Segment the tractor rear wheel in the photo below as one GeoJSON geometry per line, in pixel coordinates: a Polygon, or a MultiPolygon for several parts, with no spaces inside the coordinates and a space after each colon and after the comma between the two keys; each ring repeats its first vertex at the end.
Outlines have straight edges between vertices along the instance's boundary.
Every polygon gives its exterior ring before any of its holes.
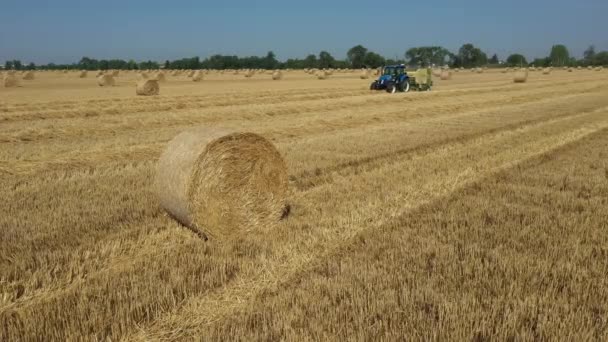
{"type": "Polygon", "coordinates": [[[410,85],[408,80],[406,78],[404,81],[400,83],[399,88],[400,91],[405,92],[409,92],[410,88],[410,85]]]}
{"type": "Polygon", "coordinates": [[[396,92],[397,88],[397,87],[394,82],[388,82],[386,86],[386,91],[389,93],[394,94],[396,92]]]}

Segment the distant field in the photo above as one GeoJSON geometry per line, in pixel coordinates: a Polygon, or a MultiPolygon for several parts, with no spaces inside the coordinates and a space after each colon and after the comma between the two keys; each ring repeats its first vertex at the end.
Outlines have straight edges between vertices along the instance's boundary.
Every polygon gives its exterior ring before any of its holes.
{"type": "Polygon", "coordinates": [[[456,72],[450,81],[437,80],[433,92],[388,94],[368,91],[370,80],[359,80],[359,73],[336,73],[323,81],[299,71],[285,72],[283,80],[273,81],[270,74],[252,76],[212,73],[196,84],[184,76],[168,76],[157,97],[135,97],[135,73],[121,73],[115,87],[98,87],[93,73],[81,80],[76,73],[39,73],[20,88],[0,88],[0,341],[31,340],[270,340],[394,340],[400,337],[429,340],[608,340],[608,71],[531,72],[527,83],[513,84],[512,75],[489,70],[484,73],[456,72]],[[233,242],[204,242],[161,211],[152,186],[156,162],[166,143],[181,131],[200,125],[256,132],[273,141],[289,167],[292,213],[271,235],[250,233],[233,242]]]}

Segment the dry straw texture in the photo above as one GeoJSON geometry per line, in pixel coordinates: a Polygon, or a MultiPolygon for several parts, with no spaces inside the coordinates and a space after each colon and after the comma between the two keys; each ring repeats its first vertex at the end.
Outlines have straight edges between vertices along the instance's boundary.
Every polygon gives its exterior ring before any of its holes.
{"type": "Polygon", "coordinates": [[[328,76],[328,74],[324,71],[321,70],[316,73],[316,77],[320,80],[325,80],[328,76]]]}
{"type": "Polygon", "coordinates": [[[97,78],[98,85],[103,87],[104,86],[115,86],[115,81],[113,77],[113,76],[106,74],[104,75],[102,75],[97,78]]]}
{"type": "Polygon", "coordinates": [[[451,76],[451,72],[447,70],[445,70],[441,72],[440,77],[441,80],[450,80],[452,75],[451,76]]]}
{"type": "Polygon", "coordinates": [[[203,73],[199,70],[195,72],[194,72],[192,76],[192,81],[197,82],[203,80],[203,73]]]}
{"type": "Polygon", "coordinates": [[[543,70],[543,74],[546,75],[550,74],[551,73],[551,69],[550,68],[546,68],[543,70]]]}
{"type": "Polygon", "coordinates": [[[246,72],[244,76],[247,78],[249,78],[253,76],[254,75],[254,71],[253,70],[250,70],[246,71],[246,72]]]}
{"type": "Polygon", "coordinates": [[[362,71],[360,77],[362,79],[369,79],[370,77],[370,70],[368,69],[366,69],[362,71]]]}
{"type": "Polygon", "coordinates": [[[280,219],[286,205],[287,187],[287,168],[280,154],[270,142],[257,134],[236,132],[207,128],[198,128],[181,133],[170,142],[158,161],[156,186],[162,207],[181,223],[193,229],[203,231],[211,238],[226,238],[241,234],[247,231],[270,227],[280,219]]]}
{"type": "Polygon", "coordinates": [[[35,75],[33,71],[29,71],[27,72],[23,75],[23,79],[26,80],[33,80],[35,79],[35,75]]]}
{"type": "Polygon", "coordinates": [[[528,76],[528,72],[526,71],[517,71],[514,76],[514,82],[517,83],[525,83],[527,80],[528,76]]]}
{"type": "Polygon", "coordinates": [[[4,86],[8,88],[11,87],[18,87],[19,85],[19,81],[17,77],[13,74],[7,74],[4,78],[4,86]]]}
{"type": "Polygon", "coordinates": [[[82,70],[84,71],[80,71],[79,76],[79,78],[86,78],[88,73],[87,72],[86,70],[82,70]]]}
{"type": "Polygon", "coordinates": [[[136,83],[136,94],[138,95],[145,96],[158,95],[160,90],[159,83],[157,80],[152,80],[148,79],[150,80],[142,80],[136,83]]]}
{"type": "Polygon", "coordinates": [[[272,75],[272,79],[275,80],[280,80],[284,77],[283,76],[282,72],[277,70],[278,71],[275,71],[272,75]]]}
{"type": "Polygon", "coordinates": [[[153,78],[159,82],[164,82],[166,81],[166,77],[164,73],[162,72],[158,72],[153,78]]]}

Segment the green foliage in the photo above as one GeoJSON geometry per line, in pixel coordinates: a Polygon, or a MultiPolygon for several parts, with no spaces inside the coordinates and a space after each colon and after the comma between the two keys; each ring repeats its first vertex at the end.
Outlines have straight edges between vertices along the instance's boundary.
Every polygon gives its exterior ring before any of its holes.
{"type": "Polygon", "coordinates": [[[548,67],[552,65],[552,60],[550,57],[547,57],[543,58],[537,58],[533,60],[530,64],[531,66],[540,67],[548,67]]]}
{"type": "Polygon", "coordinates": [[[494,65],[499,64],[499,60],[497,54],[494,54],[491,59],[490,59],[488,63],[494,65]]]}
{"type": "Polygon", "coordinates": [[[429,66],[433,64],[436,65],[443,65],[448,61],[451,54],[448,50],[442,47],[438,46],[427,46],[423,47],[417,47],[411,48],[406,51],[405,55],[406,59],[410,65],[429,66]]]}
{"type": "Polygon", "coordinates": [[[506,61],[507,66],[514,67],[518,67],[527,66],[527,64],[528,64],[526,59],[523,55],[519,54],[513,54],[509,56],[508,57],[506,61]]]}
{"type": "Polygon", "coordinates": [[[596,54],[594,45],[590,45],[584,52],[583,56],[584,61],[588,63],[589,64],[593,63],[593,61],[595,58],[596,54]]]}
{"type": "Polygon", "coordinates": [[[334,68],[336,63],[335,62],[335,58],[329,53],[325,51],[321,51],[319,54],[318,63],[318,67],[321,68],[334,68]]]}
{"type": "Polygon", "coordinates": [[[461,66],[466,67],[478,67],[487,64],[488,60],[487,56],[484,52],[477,48],[472,44],[464,44],[459,50],[458,56],[458,60],[461,66]]]}
{"type": "Polygon", "coordinates": [[[364,58],[364,66],[371,68],[376,68],[382,66],[386,64],[386,62],[385,58],[378,54],[374,52],[368,51],[370,52],[367,52],[364,58]]]}
{"type": "Polygon", "coordinates": [[[358,69],[363,67],[365,62],[365,57],[368,51],[367,48],[366,48],[361,45],[357,45],[348,50],[347,55],[347,60],[349,61],[352,68],[358,69]]]}
{"type": "Polygon", "coordinates": [[[553,46],[550,53],[550,64],[557,67],[563,66],[568,64],[568,62],[570,59],[570,55],[568,49],[563,45],[559,44],[553,46]]]}

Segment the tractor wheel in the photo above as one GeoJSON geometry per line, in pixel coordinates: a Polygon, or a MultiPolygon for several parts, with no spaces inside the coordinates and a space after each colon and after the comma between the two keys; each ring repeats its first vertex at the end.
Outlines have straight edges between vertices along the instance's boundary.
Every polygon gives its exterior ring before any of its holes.
{"type": "Polygon", "coordinates": [[[375,82],[372,82],[370,86],[370,90],[377,90],[377,81],[373,81],[375,82]]]}
{"type": "Polygon", "coordinates": [[[400,84],[399,89],[400,91],[405,92],[409,92],[410,88],[410,84],[408,80],[406,79],[400,84]]]}
{"type": "Polygon", "coordinates": [[[386,86],[386,91],[389,93],[394,94],[396,92],[397,88],[397,86],[392,82],[388,82],[386,86]]]}

